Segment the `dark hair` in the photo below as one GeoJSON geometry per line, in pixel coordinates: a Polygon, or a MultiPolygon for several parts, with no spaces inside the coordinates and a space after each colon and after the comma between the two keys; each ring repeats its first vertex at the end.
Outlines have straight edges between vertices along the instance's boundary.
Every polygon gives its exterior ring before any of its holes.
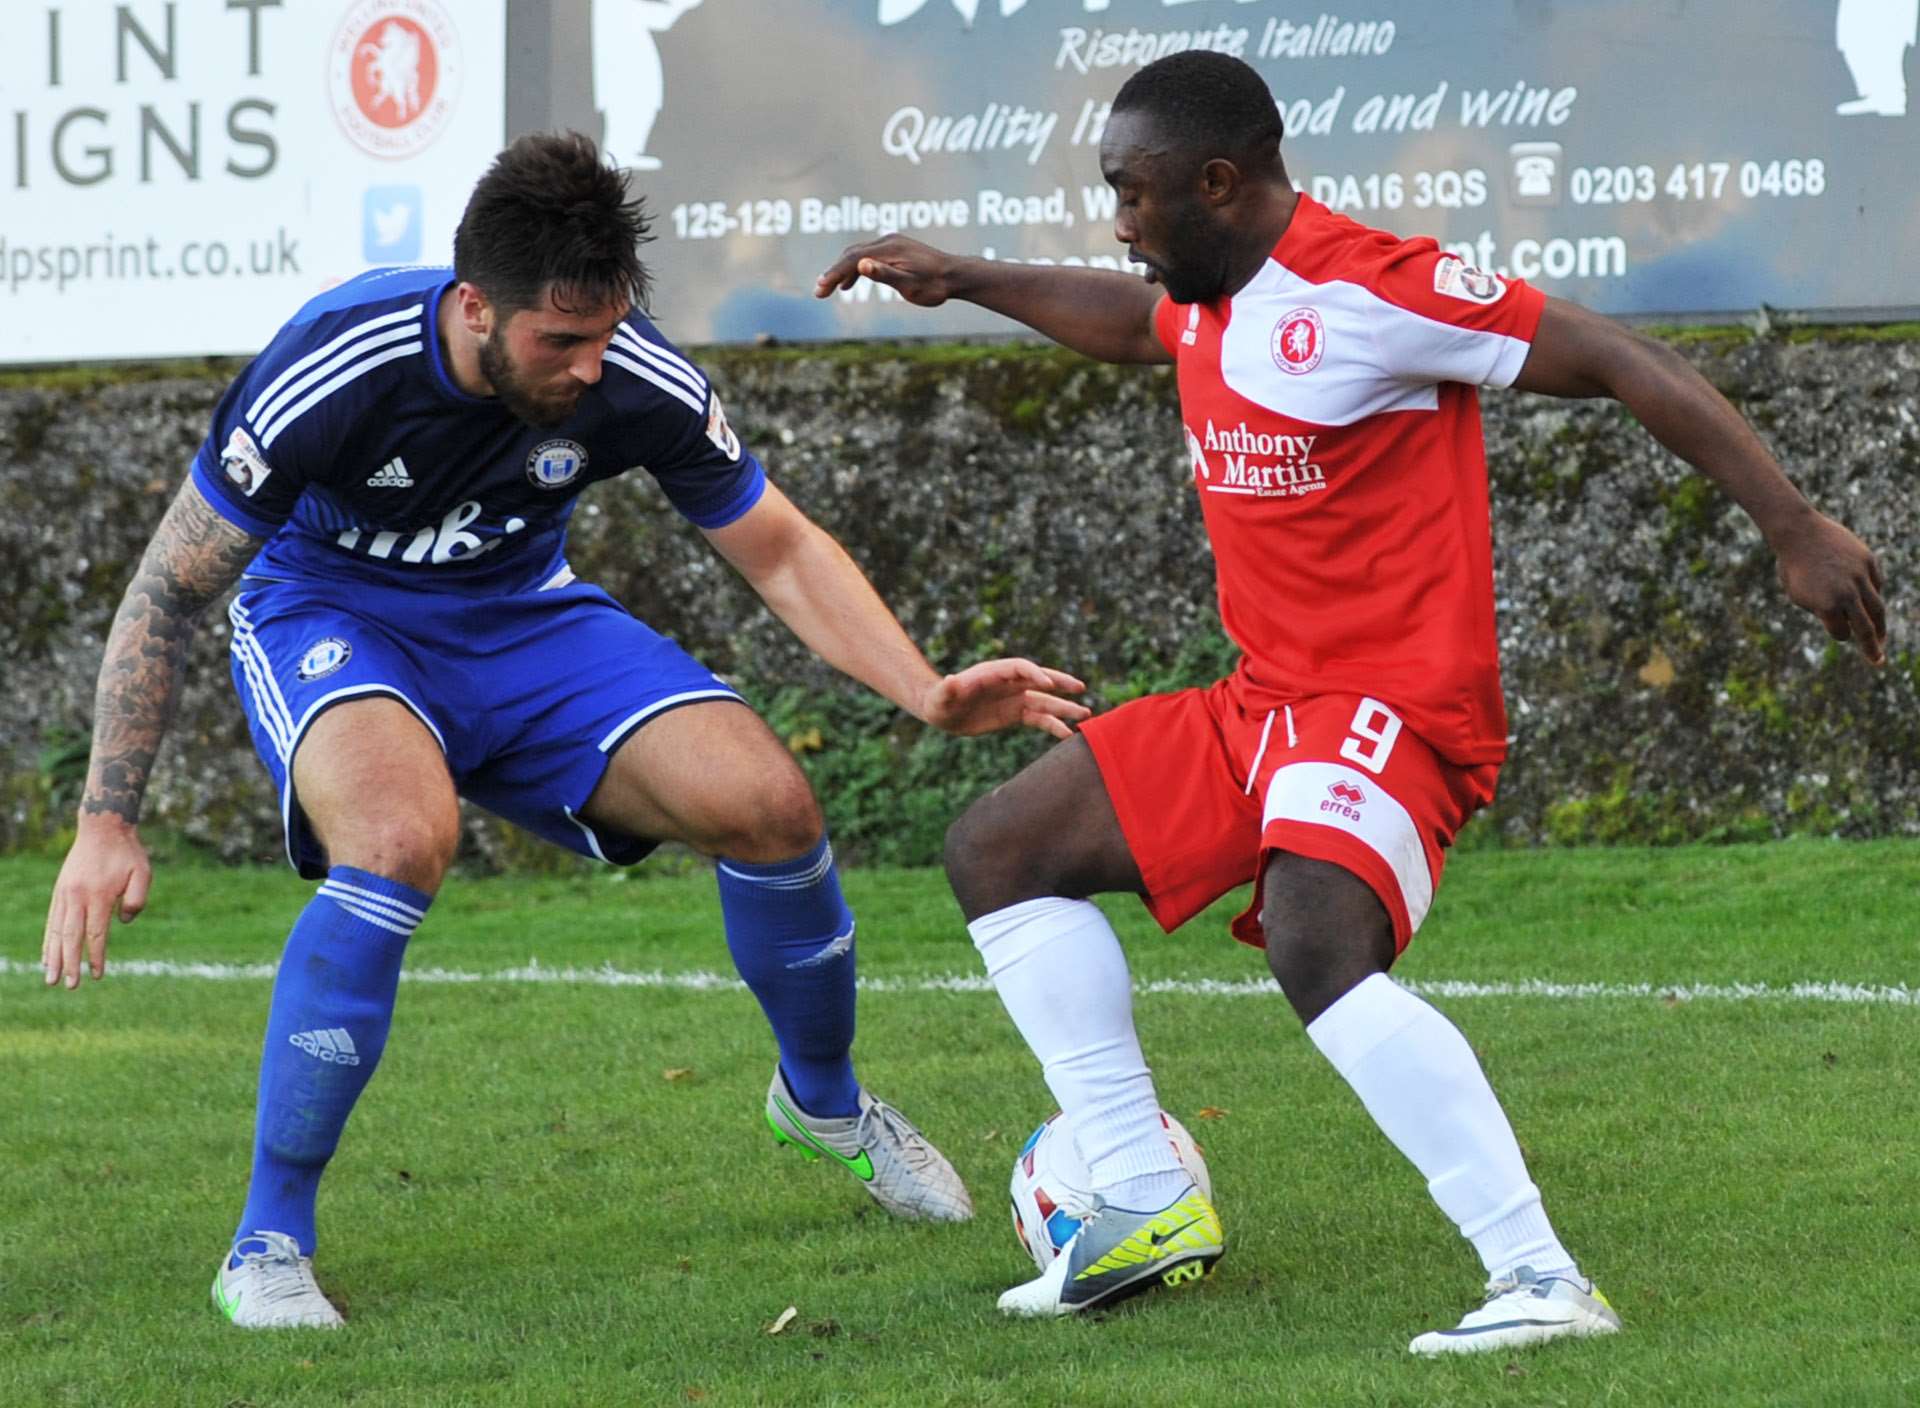
{"type": "Polygon", "coordinates": [[[1183,154],[1206,158],[1221,157],[1277,161],[1283,126],[1273,95],[1255,68],[1240,60],[1215,51],[1189,50],[1164,57],[1139,70],[1122,86],[1112,105],[1113,112],[1136,111],[1150,115],[1183,154]]]}
{"type": "Polygon", "coordinates": [[[626,300],[645,310],[651,278],[637,252],[650,226],[641,197],[630,195],[625,174],[606,163],[594,142],[578,132],[529,134],[503,150],[473,190],[453,240],[455,276],[474,285],[507,315],[539,304],[551,284],[556,303],[567,312],[593,311],[626,300]]]}

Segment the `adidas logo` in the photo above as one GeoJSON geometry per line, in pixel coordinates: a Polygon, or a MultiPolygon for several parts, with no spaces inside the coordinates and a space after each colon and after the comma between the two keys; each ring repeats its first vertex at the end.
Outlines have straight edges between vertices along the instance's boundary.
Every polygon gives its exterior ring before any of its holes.
{"type": "Polygon", "coordinates": [[[289,1042],[310,1055],[324,1062],[352,1066],[360,1065],[360,1059],[348,1032],[341,1028],[297,1033],[289,1037],[289,1042]]]}
{"type": "Polygon", "coordinates": [[[371,487],[404,488],[412,488],[415,482],[409,473],[401,457],[396,456],[367,479],[366,484],[371,487]]]}

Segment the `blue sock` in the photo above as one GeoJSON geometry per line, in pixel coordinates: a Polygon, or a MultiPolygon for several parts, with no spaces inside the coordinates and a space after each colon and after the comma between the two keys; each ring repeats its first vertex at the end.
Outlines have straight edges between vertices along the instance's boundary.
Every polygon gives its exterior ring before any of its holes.
{"type": "Polygon", "coordinates": [[[275,980],[261,1064],[252,1177],[236,1240],[267,1230],[292,1236],[309,1256],[315,1245],[315,1208],[319,1179],[338,1142],[354,1104],[373,1073],[387,1040],[405,946],[432,898],[408,886],[352,867],[334,866],[293,927],[275,980]]]}
{"type": "Polygon", "coordinates": [[[769,864],[719,861],[718,880],[727,941],[736,967],[761,1004],[777,1038],[781,1068],[794,1095],[807,1113],[825,1118],[858,1114],[858,1085],[849,1055],[855,1028],[854,919],[842,896],[829,842],[824,836],[815,848],[796,859],[769,864]]]}

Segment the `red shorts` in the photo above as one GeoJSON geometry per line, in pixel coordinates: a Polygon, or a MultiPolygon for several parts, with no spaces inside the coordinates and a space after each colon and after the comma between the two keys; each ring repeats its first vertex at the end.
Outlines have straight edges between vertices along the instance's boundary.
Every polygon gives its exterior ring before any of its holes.
{"type": "Polygon", "coordinates": [[[1445,851],[1469,816],[1492,799],[1499,765],[1460,766],[1446,761],[1377,700],[1353,695],[1312,695],[1271,711],[1244,709],[1236,678],[1206,687],[1140,699],[1081,724],[1147,890],[1146,904],[1158,923],[1170,932],[1237,885],[1256,881],[1252,904],[1231,926],[1236,938],[1263,948],[1259,884],[1267,855],[1280,851],[1335,863],[1367,882],[1392,918],[1397,949],[1403,949],[1426,916],[1443,869],[1445,851]]]}

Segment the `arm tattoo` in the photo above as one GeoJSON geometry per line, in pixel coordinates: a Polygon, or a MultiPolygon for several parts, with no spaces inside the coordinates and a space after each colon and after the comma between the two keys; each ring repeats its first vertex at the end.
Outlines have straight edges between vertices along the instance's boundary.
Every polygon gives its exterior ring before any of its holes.
{"type": "Polygon", "coordinates": [[[215,512],[190,479],[175,499],[147,547],[114,619],[97,685],[91,764],[80,813],[114,815],[131,824],[137,820],[151,767],[176,706],[187,649],[198,614],[234,582],[265,540],[248,534],[215,512]]]}

